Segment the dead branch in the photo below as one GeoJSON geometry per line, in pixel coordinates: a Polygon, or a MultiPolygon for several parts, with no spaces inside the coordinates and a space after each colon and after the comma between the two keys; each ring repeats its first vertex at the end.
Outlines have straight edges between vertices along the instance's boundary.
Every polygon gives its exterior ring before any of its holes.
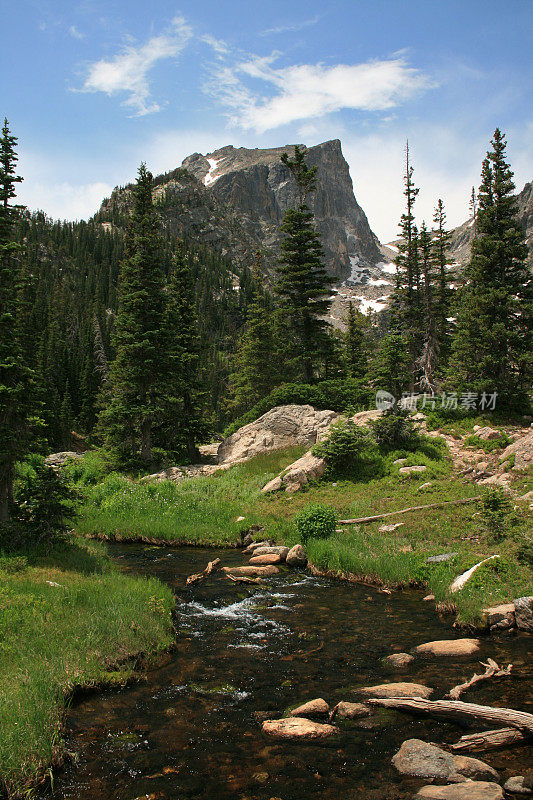
{"type": "Polygon", "coordinates": [[[458,700],[461,694],[479,683],[493,678],[510,677],[512,669],[512,663],[505,668],[500,668],[496,662],[492,658],[488,658],[487,662],[480,662],[485,668],[484,674],[474,674],[472,678],[465,682],[452,688],[446,697],[454,700],[458,700]]]}
{"type": "Polygon", "coordinates": [[[261,578],[259,577],[254,578],[245,576],[237,576],[230,573],[225,573],[225,577],[233,582],[237,583],[248,584],[255,584],[263,582],[261,578]]]}
{"type": "Polygon", "coordinates": [[[435,503],[412,507],[396,511],[360,518],[339,520],[339,524],[360,524],[372,522],[380,519],[421,510],[437,508],[441,508],[452,505],[461,505],[473,503],[481,498],[477,495],[476,497],[435,503]]]}
{"type": "Polygon", "coordinates": [[[194,574],[187,577],[186,582],[187,586],[198,582],[203,580],[213,572],[217,570],[220,566],[221,562],[218,557],[216,560],[210,561],[204,570],[200,573],[194,574]]]}
{"type": "Polygon", "coordinates": [[[464,735],[456,743],[450,746],[451,750],[455,752],[460,752],[464,751],[473,752],[478,752],[508,747],[512,745],[531,741],[530,737],[525,735],[518,729],[509,727],[472,734],[464,735]]]}
{"type": "Polygon", "coordinates": [[[518,729],[525,732],[529,735],[533,735],[533,714],[506,708],[499,708],[455,701],[441,700],[431,701],[420,698],[400,698],[378,699],[367,699],[368,704],[381,706],[415,713],[426,714],[437,717],[441,717],[464,722],[474,722],[491,725],[497,724],[518,729]]]}

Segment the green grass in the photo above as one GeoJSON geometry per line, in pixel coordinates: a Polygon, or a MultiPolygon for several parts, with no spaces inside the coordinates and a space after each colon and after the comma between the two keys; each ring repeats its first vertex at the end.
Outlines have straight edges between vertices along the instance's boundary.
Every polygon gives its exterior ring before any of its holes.
{"type": "MultiPolygon", "coordinates": [[[[97,485],[85,487],[86,499],[76,526],[81,533],[123,539],[150,538],[171,543],[230,545],[239,541],[241,531],[253,525],[264,526],[267,536],[291,546],[298,541],[294,520],[299,511],[311,504],[326,504],[335,510],[339,519],[368,516],[414,506],[472,497],[481,493],[479,488],[454,476],[445,443],[440,440],[425,440],[416,452],[395,451],[386,455],[379,467],[386,475],[359,481],[321,481],[292,496],[283,493],[262,496],[261,487],[302,453],[301,448],[267,454],[211,477],[186,480],[180,483],[138,484],[113,474],[97,485]],[[422,475],[400,476],[399,467],[424,463],[428,468],[422,475]],[[392,464],[398,458],[407,458],[401,465],[392,464]],[[429,481],[430,485],[420,492],[417,488],[429,481]]],[[[392,586],[423,582],[441,603],[453,604],[462,623],[479,621],[483,607],[533,592],[531,570],[516,557],[531,525],[531,515],[524,503],[518,522],[502,541],[494,541],[484,528],[477,503],[416,512],[384,521],[405,523],[394,532],[379,533],[380,522],[351,527],[327,540],[307,543],[311,559],[321,568],[371,577],[392,586]],[[482,567],[462,591],[450,597],[448,588],[454,577],[494,552],[502,557],[482,567]],[[426,557],[451,551],[459,553],[451,563],[427,566],[426,557]]],[[[523,474],[514,478],[519,495],[530,488],[531,476],[523,474]]]]}
{"type": "Polygon", "coordinates": [[[0,558],[0,772],[4,790],[14,797],[24,793],[63,755],[62,721],[65,702],[76,687],[122,684],[131,677],[136,656],[158,652],[172,643],[171,611],[174,603],[170,589],[153,579],[135,578],[120,573],[106,555],[105,544],[73,541],[46,555],[29,554],[11,556],[3,554],[0,558]]]}

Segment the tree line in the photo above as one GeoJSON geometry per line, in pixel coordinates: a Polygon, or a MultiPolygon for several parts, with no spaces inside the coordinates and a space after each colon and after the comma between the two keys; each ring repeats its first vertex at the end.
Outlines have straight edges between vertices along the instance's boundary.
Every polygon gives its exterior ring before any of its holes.
{"type": "Polygon", "coordinates": [[[102,445],[116,467],[143,471],[161,464],[197,459],[197,444],[283,383],[346,379],[388,390],[396,396],[408,390],[433,394],[447,387],[456,391],[497,392],[506,408],[525,408],[532,370],[531,326],[533,281],[526,265],[525,237],[517,222],[512,172],[505,160],[505,139],[497,129],[483,165],[481,187],[474,197],[475,231],[471,257],[458,287],[452,288],[447,253],[449,240],[444,205],[439,199],[431,228],[416,225],[414,210],[417,192],[407,149],[405,180],[406,209],[401,219],[395,284],[390,301],[386,332],[349,304],[344,332],[332,329],[329,312],[332,283],[324,267],[320,240],[308,202],[319,178],[316,167],[307,167],[304,147],[281,159],[297,189],[297,207],[287,209],[282,222],[283,241],[275,276],[266,280],[259,251],[249,269],[240,270],[204,246],[165,235],[153,197],[154,179],[143,163],[139,169],[126,228],[94,218],[86,223],[53,223],[41,213],[30,214],[14,202],[18,183],[16,141],[5,120],[0,143],[0,519],[8,518],[15,463],[30,449],[70,448],[73,428],[102,445]]]}

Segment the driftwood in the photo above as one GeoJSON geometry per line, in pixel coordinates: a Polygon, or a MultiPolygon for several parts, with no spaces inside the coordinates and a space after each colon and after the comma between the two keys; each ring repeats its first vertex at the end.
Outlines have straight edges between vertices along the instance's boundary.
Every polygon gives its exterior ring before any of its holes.
{"type": "Polygon", "coordinates": [[[531,738],[515,728],[509,728],[504,728],[472,734],[465,735],[460,738],[457,743],[450,745],[450,749],[455,752],[460,752],[464,751],[473,752],[479,752],[496,749],[526,742],[531,741],[531,738]]]}
{"type": "Polygon", "coordinates": [[[475,722],[489,725],[496,724],[519,729],[529,735],[533,735],[533,714],[506,708],[497,708],[458,701],[446,700],[429,701],[422,698],[399,698],[379,699],[375,698],[365,701],[371,705],[376,705],[416,713],[427,714],[437,717],[441,717],[464,722],[475,722]]]}
{"type": "Polygon", "coordinates": [[[512,669],[512,663],[505,668],[500,668],[493,659],[489,658],[487,662],[480,662],[485,668],[484,674],[474,674],[473,677],[464,683],[453,687],[445,697],[453,700],[458,700],[461,694],[479,683],[493,678],[510,677],[512,669]]]}
{"type": "Polygon", "coordinates": [[[472,503],[480,499],[477,495],[476,497],[429,504],[419,506],[411,507],[396,511],[379,514],[371,516],[352,519],[339,520],[339,524],[361,524],[375,521],[392,516],[428,509],[441,508],[452,505],[462,505],[472,503]]]}
{"type": "Polygon", "coordinates": [[[215,571],[220,567],[221,562],[219,558],[209,562],[204,570],[200,573],[190,575],[186,580],[186,584],[187,586],[201,581],[215,571]]]}
{"type": "Polygon", "coordinates": [[[498,555],[493,555],[487,558],[486,558],[479,562],[456,578],[454,580],[450,586],[448,590],[452,593],[454,593],[462,588],[472,576],[477,569],[483,564],[489,561],[501,557],[498,555]]]}
{"type": "Polygon", "coordinates": [[[248,584],[255,584],[263,582],[261,578],[259,577],[254,578],[245,576],[237,576],[230,573],[225,573],[225,577],[233,582],[237,583],[248,584]]]}

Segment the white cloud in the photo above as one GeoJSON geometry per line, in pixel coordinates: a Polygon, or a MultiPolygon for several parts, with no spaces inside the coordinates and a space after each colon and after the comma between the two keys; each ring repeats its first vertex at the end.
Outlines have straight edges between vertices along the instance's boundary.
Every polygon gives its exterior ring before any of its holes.
{"type": "Polygon", "coordinates": [[[333,66],[306,64],[277,68],[273,65],[279,54],[266,57],[253,57],[214,75],[208,88],[224,104],[234,109],[230,117],[232,124],[260,133],[296,121],[317,118],[342,109],[352,109],[372,112],[390,110],[435,85],[426,75],[408,65],[404,58],[371,61],[357,65],[340,64],[333,66]],[[274,89],[274,96],[257,98],[244,83],[242,76],[261,81],[274,89]]]}
{"type": "Polygon", "coordinates": [[[265,30],[259,35],[264,36],[274,34],[280,34],[288,32],[297,32],[311,26],[316,25],[321,18],[321,15],[315,15],[314,17],[298,23],[282,25],[265,30]]]}
{"type": "Polygon", "coordinates": [[[97,211],[103,199],[111,194],[113,187],[105,182],[96,182],[78,185],[67,182],[46,183],[28,180],[23,183],[18,195],[18,200],[32,210],[42,209],[49,216],[55,219],[65,219],[70,220],[87,219],[97,211]]]}
{"type": "Polygon", "coordinates": [[[176,58],[185,47],[192,35],[192,30],[182,17],[175,17],[172,21],[170,28],[162,34],[150,38],[145,44],[138,46],[129,45],[111,59],[102,59],[90,65],[82,90],[86,92],[103,92],[110,96],[120,93],[127,93],[127,98],[122,104],[133,109],[139,116],[159,111],[162,107],[151,98],[148,75],[157,62],[169,58],[176,58]]]}
{"type": "Polygon", "coordinates": [[[71,25],[69,29],[69,34],[74,38],[78,40],[81,40],[85,38],[85,34],[84,34],[77,29],[75,25],[71,25]]]}

